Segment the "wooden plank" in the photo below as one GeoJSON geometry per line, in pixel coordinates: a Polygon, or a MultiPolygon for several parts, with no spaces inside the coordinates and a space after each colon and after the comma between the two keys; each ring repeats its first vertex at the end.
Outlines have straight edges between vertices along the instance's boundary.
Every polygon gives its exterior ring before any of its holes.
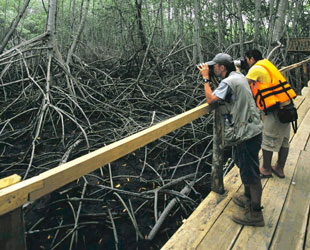
{"type": "Polygon", "coordinates": [[[61,165],[45,172],[37,176],[7,188],[0,190],[0,215],[13,210],[29,201],[37,199],[61,187],[70,182],[130,153],[143,146],[175,130],[208,113],[209,111],[209,107],[207,103],[176,116],[169,119],[121,140],[83,156],[61,165]]]}
{"type": "Polygon", "coordinates": [[[0,180],[0,189],[2,189],[17,183],[21,181],[21,176],[17,175],[18,174],[13,174],[13,175],[3,178],[0,180]]]}
{"type": "Polygon", "coordinates": [[[21,182],[0,190],[0,215],[2,215],[17,208],[30,201],[29,196],[29,194],[35,190],[41,189],[44,187],[43,180],[38,176],[37,176],[21,182]]]}
{"type": "Polygon", "coordinates": [[[239,234],[242,229],[242,226],[236,223],[231,220],[231,216],[233,213],[240,212],[242,208],[240,208],[231,201],[227,206],[224,213],[220,216],[216,222],[208,232],[203,239],[199,245],[196,249],[201,250],[209,249],[207,250],[230,249],[238,237],[239,234]]]}
{"type": "Polygon", "coordinates": [[[220,195],[212,191],[202,202],[197,208],[177,231],[161,249],[164,250],[173,250],[171,249],[183,250],[196,249],[202,239],[216,221],[226,207],[229,202],[230,202],[232,194],[236,192],[239,188],[241,184],[239,173],[239,169],[235,166],[227,175],[224,180],[224,185],[226,191],[224,195],[220,195]]]}
{"type": "Polygon", "coordinates": [[[304,241],[308,219],[308,210],[310,199],[310,181],[309,183],[310,175],[310,152],[302,151],[298,160],[296,170],[293,178],[290,187],[289,193],[285,203],[283,209],[277,228],[276,232],[272,241],[271,250],[280,249],[303,249],[304,241]]]}
{"type": "Polygon", "coordinates": [[[298,67],[305,63],[310,62],[310,58],[306,59],[300,62],[284,67],[279,70],[281,73],[284,73],[290,70],[298,67]]]}

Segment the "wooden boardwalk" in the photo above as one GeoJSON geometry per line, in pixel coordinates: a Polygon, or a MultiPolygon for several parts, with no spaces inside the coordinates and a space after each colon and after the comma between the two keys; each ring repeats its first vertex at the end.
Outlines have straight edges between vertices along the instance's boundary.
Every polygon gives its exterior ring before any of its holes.
{"type": "MultiPolygon", "coordinates": [[[[183,250],[193,249],[206,250],[217,249],[215,250],[234,249],[274,249],[281,250],[310,249],[310,229],[309,216],[310,194],[310,144],[309,140],[310,130],[310,92],[309,87],[303,88],[302,95],[295,98],[295,103],[298,108],[298,130],[296,134],[291,131],[291,142],[289,155],[285,167],[286,179],[280,179],[275,176],[272,178],[262,180],[263,188],[262,205],[264,206],[263,212],[265,221],[265,227],[260,227],[242,226],[235,223],[231,220],[231,214],[240,208],[232,202],[231,198],[233,193],[243,191],[237,167],[233,168],[224,179],[225,190],[225,194],[221,195],[211,192],[171,238],[162,248],[164,250],[172,249],[183,250]]],[[[274,154],[273,161],[276,160],[277,154],[274,154]]]]}

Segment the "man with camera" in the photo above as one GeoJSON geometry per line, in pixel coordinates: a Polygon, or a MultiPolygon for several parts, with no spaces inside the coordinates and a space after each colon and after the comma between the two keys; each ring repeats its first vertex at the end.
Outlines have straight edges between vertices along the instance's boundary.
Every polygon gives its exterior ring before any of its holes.
{"type": "Polygon", "coordinates": [[[264,221],[261,204],[262,187],[260,178],[258,154],[261,146],[262,134],[263,127],[259,112],[254,101],[247,79],[241,73],[237,72],[231,56],[224,53],[219,53],[211,61],[197,65],[204,80],[204,88],[207,104],[218,103],[217,107],[223,118],[223,125],[225,145],[230,145],[234,146],[234,160],[240,170],[240,176],[245,189],[245,194],[235,195],[233,201],[238,205],[243,208],[242,213],[237,213],[232,216],[232,220],[243,225],[260,226],[264,226],[264,221]],[[209,67],[215,75],[221,79],[219,84],[213,92],[210,86],[210,80],[209,67]]]}
{"type": "Polygon", "coordinates": [[[264,112],[263,115],[264,125],[262,145],[263,159],[263,163],[260,169],[261,177],[266,178],[272,177],[272,173],[273,173],[280,178],[285,178],[284,167],[289,151],[290,123],[288,122],[281,122],[279,118],[279,110],[280,110],[289,105],[293,105],[292,99],[297,95],[287,82],[286,80],[270,61],[262,57],[262,53],[258,49],[253,49],[246,52],[246,60],[250,68],[246,76],[251,87],[254,96],[257,101],[257,106],[264,112]],[[278,158],[274,167],[271,166],[273,152],[278,152],[278,158]],[[277,94],[273,96],[272,92],[267,95],[257,95],[257,89],[259,89],[259,93],[267,93],[271,89],[277,94]],[[272,79],[280,76],[280,80],[276,79],[272,79]],[[263,88],[267,85],[266,89],[263,88]]]}

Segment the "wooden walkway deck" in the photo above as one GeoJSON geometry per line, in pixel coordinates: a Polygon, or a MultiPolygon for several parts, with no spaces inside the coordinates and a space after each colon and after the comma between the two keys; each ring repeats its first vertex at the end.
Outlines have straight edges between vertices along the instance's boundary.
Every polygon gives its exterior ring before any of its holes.
{"type": "MultiPolygon", "coordinates": [[[[240,208],[233,203],[231,199],[233,193],[243,190],[240,179],[237,167],[233,168],[224,179],[225,191],[225,195],[219,195],[212,191],[163,247],[162,250],[175,249],[179,250],[188,249],[210,250],[239,249],[274,249],[281,250],[310,249],[310,225],[309,221],[310,189],[310,144],[309,140],[310,130],[310,92],[309,87],[303,88],[302,95],[295,98],[295,103],[298,108],[299,119],[298,122],[298,130],[295,135],[291,130],[291,143],[289,155],[286,164],[285,169],[286,179],[280,179],[275,176],[271,179],[262,179],[263,189],[262,204],[264,208],[265,227],[260,227],[242,226],[235,223],[230,218],[232,213],[240,208]]],[[[274,154],[273,161],[278,155],[274,154]]]]}

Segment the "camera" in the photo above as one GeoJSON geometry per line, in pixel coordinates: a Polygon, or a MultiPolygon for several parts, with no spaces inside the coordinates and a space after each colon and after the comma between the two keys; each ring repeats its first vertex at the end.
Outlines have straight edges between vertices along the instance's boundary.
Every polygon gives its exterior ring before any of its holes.
{"type": "MultiPolygon", "coordinates": [[[[214,65],[208,65],[209,69],[209,75],[210,79],[213,77],[215,77],[214,69],[214,65]]],[[[202,66],[200,65],[204,63],[200,63],[196,65],[196,69],[198,69],[198,67],[202,66]]]]}
{"type": "Polygon", "coordinates": [[[241,58],[237,60],[234,60],[234,65],[239,68],[242,69],[246,70],[248,67],[248,65],[245,59],[243,58],[241,58]]]}

